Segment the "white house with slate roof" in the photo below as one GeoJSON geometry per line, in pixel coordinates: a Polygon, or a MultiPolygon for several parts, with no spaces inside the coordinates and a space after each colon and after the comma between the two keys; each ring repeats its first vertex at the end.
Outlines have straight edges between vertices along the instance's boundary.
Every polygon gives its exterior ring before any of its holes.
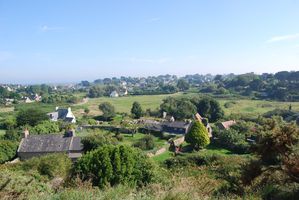
{"type": "Polygon", "coordinates": [[[52,121],[56,121],[60,120],[71,123],[76,123],[76,118],[74,114],[72,112],[70,107],[67,109],[56,107],[56,111],[51,113],[46,114],[50,117],[51,122],[52,121]]]}
{"type": "Polygon", "coordinates": [[[52,153],[66,153],[72,160],[76,160],[82,156],[83,148],[80,137],[75,137],[73,131],[70,131],[64,135],[57,134],[35,135],[30,135],[28,130],[24,130],[24,136],[21,141],[18,149],[17,154],[20,160],[24,160],[29,159],[33,157],[41,156],[52,153]]]}

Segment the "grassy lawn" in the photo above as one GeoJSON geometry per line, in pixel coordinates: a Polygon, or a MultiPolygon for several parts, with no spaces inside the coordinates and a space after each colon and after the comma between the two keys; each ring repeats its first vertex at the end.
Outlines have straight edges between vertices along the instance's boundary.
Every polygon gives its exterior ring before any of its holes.
{"type": "Polygon", "coordinates": [[[292,105],[292,110],[297,111],[299,111],[299,102],[279,102],[275,101],[257,100],[228,100],[220,99],[217,101],[219,101],[225,112],[225,114],[237,114],[241,113],[248,114],[262,114],[269,111],[276,109],[288,109],[290,104],[292,105]],[[228,102],[236,102],[230,106],[231,107],[225,109],[224,104],[228,102]]]}
{"type": "MultiPolygon", "coordinates": [[[[121,144],[132,145],[139,140],[145,136],[145,134],[141,133],[137,133],[133,135],[135,136],[133,138],[131,134],[122,134],[124,138],[124,139],[121,143],[121,144]]],[[[156,147],[161,147],[165,145],[167,141],[154,136],[154,141],[156,145],[156,147]]]]}
{"type": "MultiPolygon", "coordinates": [[[[192,93],[188,94],[176,93],[177,94],[155,95],[149,95],[131,96],[115,98],[104,97],[98,98],[91,98],[86,104],[82,105],[74,105],[73,109],[76,115],[81,116],[83,112],[84,108],[88,107],[90,110],[90,115],[95,116],[101,114],[98,108],[98,105],[103,102],[109,102],[115,106],[116,112],[124,112],[129,113],[132,105],[134,101],[138,101],[141,105],[144,110],[149,108],[153,110],[158,108],[162,102],[162,100],[169,96],[193,96],[197,94],[192,93]]],[[[239,99],[232,100],[228,99],[217,99],[220,103],[226,114],[238,114],[240,113],[258,115],[278,108],[281,109],[287,109],[291,103],[293,111],[299,111],[299,102],[282,102],[261,100],[239,99]],[[230,107],[226,108],[223,105],[228,102],[235,102],[230,107]]]]}
{"type": "Polygon", "coordinates": [[[131,108],[134,101],[135,101],[139,102],[144,110],[149,109],[147,108],[154,109],[159,108],[160,104],[161,104],[163,99],[169,96],[177,96],[182,94],[180,93],[175,93],[177,94],[159,95],[149,95],[131,96],[115,98],[106,97],[94,98],[89,99],[89,100],[86,104],[78,106],[74,106],[74,110],[78,113],[82,110],[87,107],[89,108],[91,112],[90,114],[93,115],[99,115],[100,113],[99,109],[98,108],[99,104],[103,103],[104,102],[109,102],[113,105],[115,106],[116,112],[123,112],[130,113],[131,108]]]}
{"type": "Polygon", "coordinates": [[[173,157],[173,152],[167,151],[159,155],[152,157],[153,160],[157,162],[161,163],[168,159],[169,158],[173,157]]]}

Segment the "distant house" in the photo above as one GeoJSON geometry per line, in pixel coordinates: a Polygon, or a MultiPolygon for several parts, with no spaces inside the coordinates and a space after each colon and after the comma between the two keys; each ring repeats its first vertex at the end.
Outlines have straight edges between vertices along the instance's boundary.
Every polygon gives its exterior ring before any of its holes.
{"type": "Polygon", "coordinates": [[[82,156],[83,148],[80,137],[75,137],[73,131],[68,132],[66,135],[53,134],[39,135],[30,135],[28,130],[24,130],[24,136],[21,141],[17,151],[17,154],[20,160],[24,160],[29,159],[33,157],[42,156],[47,154],[56,153],[66,153],[72,160],[76,160],[82,156]]]}
{"type": "Polygon", "coordinates": [[[24,102],[27,103],[32,103],[35,102],[28,97],[23,97],[24,102]]]}
{"type": "Polygon", "coordinates": [[[37,102],[41,101],[42,99],[43,98],[39,95],[37,94],[33,94],[35,95],[32,95],[31,99],[32,99],[37,102]]]}
{"type": "Polygon", "coordinates": [[[115,98],[119,97],[119,95],[117,91],[112,91],[114,92],[111,92],[110,96],[111,98],[115,98]]]}
{"type": "Polygon", "coordinates": [[[236,121],[235,120],[231,120],[229,121],[221,122],[216,124],[220,130],[227,130],[232,126],[236,124],[236,121]]]}
{"type": "Polygon", "coordinates": [[[49,116],[49,117],[51,121],[56,121],[60,120],[71,123],[76,123],[76,118],[72,112],[70,106],[68,109],[56,107],[56,111],[54,112],[46,114],[49,116]]]}
{"type": "Polygon", "coordinates": [[[128,90],[127,89],[123,89],[119,94],[119,96],[124,96],[128,95],[128,90]]]}

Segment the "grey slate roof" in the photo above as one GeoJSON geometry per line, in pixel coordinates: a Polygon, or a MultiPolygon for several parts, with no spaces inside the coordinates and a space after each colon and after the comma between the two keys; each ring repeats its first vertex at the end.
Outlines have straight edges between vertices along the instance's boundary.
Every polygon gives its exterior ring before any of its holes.
{"type": "Polygon", "coordinates": [[[66,137],[62,135],[53,134],[49,134],[47,135],[30,135],[25,138],[23,138],[21,142],[19,147],[18,152],[33,152],[37,153],[48,152],[64,152],[72,150],[76,150],[78,151],[82,150],[81,139],[82,138],[76,137],[66,137]]]}
{"type": "Polygon", "coordinates": [[[173,122],[164,122],[161,124],[168,127],[177,128],[187,128],[192,124],[189,122],[179,121],[175,121],[173,122]]]}

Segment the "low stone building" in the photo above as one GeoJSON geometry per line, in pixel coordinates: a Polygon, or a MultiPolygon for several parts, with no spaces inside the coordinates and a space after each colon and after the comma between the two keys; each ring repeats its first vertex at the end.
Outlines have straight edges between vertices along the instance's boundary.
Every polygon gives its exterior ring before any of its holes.
{"type": "Polygon", "coordinates": [[[75,160],[82,156],[83,146],[81,142],[81,138],[74,136],[74,132],[70,131],[64,135],[56,134],[34,135],[30,135],[28,130],[24,130],[24,136],[21,141],[18,149],[17,154],[20,160],[24,160],[29,159],[33,157],[41,156],[53,153],[65,153],[73,160],[75,160]]]}
{"type": "Polygon", "coordinates": [[[228,120],[230,121],[221,122],[216,124],[220,130],[228,130],[229,128],[237,123],[235,120],[228,120]]]}

